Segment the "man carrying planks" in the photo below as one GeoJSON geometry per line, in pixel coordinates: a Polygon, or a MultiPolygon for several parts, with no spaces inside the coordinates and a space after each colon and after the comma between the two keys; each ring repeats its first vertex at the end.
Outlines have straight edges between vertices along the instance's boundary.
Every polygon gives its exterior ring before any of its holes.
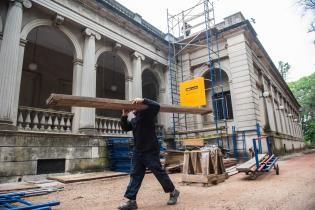
{"type": "Polygon", "coordinates": [[[172,205],[176,204],[178,197],[180,193],[174,186],[167,173],[162,169],[159,155],[160,151],[158,142],[155,131],[155,122],[154,120],[160,109],[160,105],[154,101],[148,99],[136,98],[131,102],[134,104],[143,104],[148,105],[146,109],[138,111],[134,111],[135,117],[128,122],[128,115],[129,111],[123,110],[121,121],[121,126],[124,131],[132,131],[134,138],[134,147],[130,177],[130,181],[124,196],[129,200],[117,208],[122,210],[137,209],[136,197],[139,190],[147,168],[152,171],[152,172],[158,180],[166,193],[170,193],[170,198],[167,203],[168,205],[172,205]]]}

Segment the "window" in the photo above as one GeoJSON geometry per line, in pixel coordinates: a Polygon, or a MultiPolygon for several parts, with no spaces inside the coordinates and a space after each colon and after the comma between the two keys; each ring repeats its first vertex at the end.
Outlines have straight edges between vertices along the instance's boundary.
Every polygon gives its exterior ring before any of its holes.
{"type": "Polygon", "coordinates": [[[37,162],[37,174],[42,174],[57,173],[61,173],[65,172],[65,159],[38,159],[37,162]]]}
{"type": "Polygon", "coordinates": [[[220,120],[224,119],[224,111],[227,111],[226,112],[226,119],[233,119],[233,111],[232,107],[231,96],[230,91],[224,91],[222,95],[221,91],[220,93],[219,93],[214,94],[214,96],[215,104],[214,104],[218,114],[218,120],[220,120]],[[225,110],[224,110],[223,106],[224,107],[225,105],[225,110]],[[223,98],[222,96],[223,95],[223,98]]]}

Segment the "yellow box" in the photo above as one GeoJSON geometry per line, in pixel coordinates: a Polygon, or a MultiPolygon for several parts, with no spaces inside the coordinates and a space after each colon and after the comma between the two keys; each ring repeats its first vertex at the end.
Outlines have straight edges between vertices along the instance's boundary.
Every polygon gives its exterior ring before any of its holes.
{"type": "Polygon", "coordinates": [[[201,106],[206,105],[206,97],[205,90],[204,77],[197,77],[195,79],[183,82],[180,83],[180,102],[181,106],[201,106]]]}

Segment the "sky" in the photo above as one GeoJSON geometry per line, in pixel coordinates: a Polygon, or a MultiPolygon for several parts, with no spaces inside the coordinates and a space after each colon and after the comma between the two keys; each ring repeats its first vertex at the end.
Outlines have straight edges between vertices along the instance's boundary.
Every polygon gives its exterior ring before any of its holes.
{"type": "MultiPolygon", "coordinates": [[[[278,66],[278,61],[288,62],[291,66],[290,72],[288,76],[288,82],[297,80],[302,77],[307,76],[315,72],[315,46],[312,41],[315,40],[315,32],[308,33],[309,24],[314,17],[310,14],[304,12],[296,3],[297,0],[213,0],[216,23],[223,21],[223,18],[235,13],[241,11],[245,18],[250,20],[251,18],[255,18],[255,23],[251,23],[258,35],[258,38],[271,58],[276,66],[278,66]]],[[[190,8],[199,2],[199,0],[161,0],[157,1],[151,0],[117,0],[119,2],[132,11],[139,14],[147,21],[165,33],[167,30],[167,8],[170,14],[177,14],[183,10],[190,8]]]]}

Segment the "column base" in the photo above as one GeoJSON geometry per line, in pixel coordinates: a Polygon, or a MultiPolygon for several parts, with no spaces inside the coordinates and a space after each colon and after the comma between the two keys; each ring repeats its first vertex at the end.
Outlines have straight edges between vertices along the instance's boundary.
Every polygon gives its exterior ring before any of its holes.
{"type": "Polygon", "coordinates": [[[79,133],[81,134],[92,135],[94,135],[92,136],[97,135],[97,130],[94,128],[79,128],[79,133]]]}
{"type": "Polygon", "coordinates": [[[0,130],[5,130],[16,131],[17,130],[17,126],[16,126],[9,122],[0,122],[0,130]]]}

